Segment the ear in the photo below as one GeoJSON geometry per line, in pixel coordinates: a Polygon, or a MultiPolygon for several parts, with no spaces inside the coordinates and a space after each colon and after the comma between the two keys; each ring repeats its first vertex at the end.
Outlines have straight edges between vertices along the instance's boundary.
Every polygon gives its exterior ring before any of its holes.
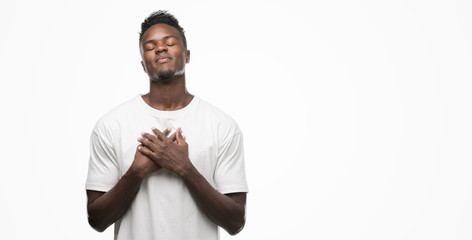
{"type": "Polygon", "coordinates": [[[142,60],[141,62],[140,62],[143,68],[144,72],[146,72],[145,66],[142,60]]]}
{"type": "Polygon", "coordinates": [[[186,63],[189,63],[190,59],[190,50],[186,50],[186,63]]]}

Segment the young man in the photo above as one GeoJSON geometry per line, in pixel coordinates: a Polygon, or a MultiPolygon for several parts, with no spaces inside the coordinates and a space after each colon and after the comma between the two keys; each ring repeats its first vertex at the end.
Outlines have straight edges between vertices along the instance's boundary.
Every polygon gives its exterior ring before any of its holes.
{"type": "Polygon", "coordinates": [[[103,231],[115,222],[115,239],[219,239],[218,225],[231,234],[237,234],[245,225],[245,214],[246,194],[248,190],[245,175],[242,133],[233,119],[214,106],[192,95],[186,90],[185,79],[185,65],[190,61],[190,52],[187,47],[184,31],[173,16],[164,11],[157,11],[149,16],[142,24],[139,42],[142,59],[141,63],[150,80],[150,92],[122,104],[101,118],[95,126],[91,136],[91,151],[86,186],[88,201],[87,207],[89,224],[98,231],[103,231]]]}

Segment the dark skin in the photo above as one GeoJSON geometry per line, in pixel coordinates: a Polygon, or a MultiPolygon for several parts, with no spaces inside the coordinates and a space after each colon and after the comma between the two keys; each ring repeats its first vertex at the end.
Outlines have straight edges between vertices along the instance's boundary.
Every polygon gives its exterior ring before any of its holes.
{"type": "MultiPolygon", "coordinates": [[[[152,173],[165,168],[175,173],[183,180],[200,209],[204,212],[209,219],[232,235],[237,234],[244,227],[245,217],[246,193],[239,193],[221,194],[212,187],[193,165],[188,156],[188,145],[180,127],[173,135],[169,136],[170,129],[166,129],[161,132],[157,129],[153,128],[151,133],[144,132],[138,141],[142,144],[137,148],[133,162],[128,170],[111,190],[107,192],[102,192],[87,190],[88,204],[87,202],[88,219],[91,226],[98,231],[103,231],[123,216],[136,196],[143,180],[152,173]]],[[[142,59],[141,63],[150,80],[150,92],[143,96],[143,100],[153,108],[170,111],[180,109],[188,105],[194,97],[186,90],[185,79],[185,65],[190,59],[190,51],[185,48],[181,34],[174,28],[165,24],[156,24],[147,30],[143,35],[140,45],[142,59]]]]}

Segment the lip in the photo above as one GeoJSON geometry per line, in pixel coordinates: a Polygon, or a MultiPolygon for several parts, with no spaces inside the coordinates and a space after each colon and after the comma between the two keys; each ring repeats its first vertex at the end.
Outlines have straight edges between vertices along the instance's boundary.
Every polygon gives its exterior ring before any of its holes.
{"type": "Polygon", "coordinates": [[[169,62],[172,58],[170,56],[166,55],[161,55],[154,61],[157,63],[164,63],[169,62]]]}

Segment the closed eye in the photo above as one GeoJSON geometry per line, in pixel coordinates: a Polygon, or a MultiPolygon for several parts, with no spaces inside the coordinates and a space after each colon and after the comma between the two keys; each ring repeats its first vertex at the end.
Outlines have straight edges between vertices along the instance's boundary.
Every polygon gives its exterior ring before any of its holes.
{"type": "Polygon", "coordinates": [[[151,51],[156,47],[151,47],[153,48],[146,48],[145,51],[151,51]]]}

